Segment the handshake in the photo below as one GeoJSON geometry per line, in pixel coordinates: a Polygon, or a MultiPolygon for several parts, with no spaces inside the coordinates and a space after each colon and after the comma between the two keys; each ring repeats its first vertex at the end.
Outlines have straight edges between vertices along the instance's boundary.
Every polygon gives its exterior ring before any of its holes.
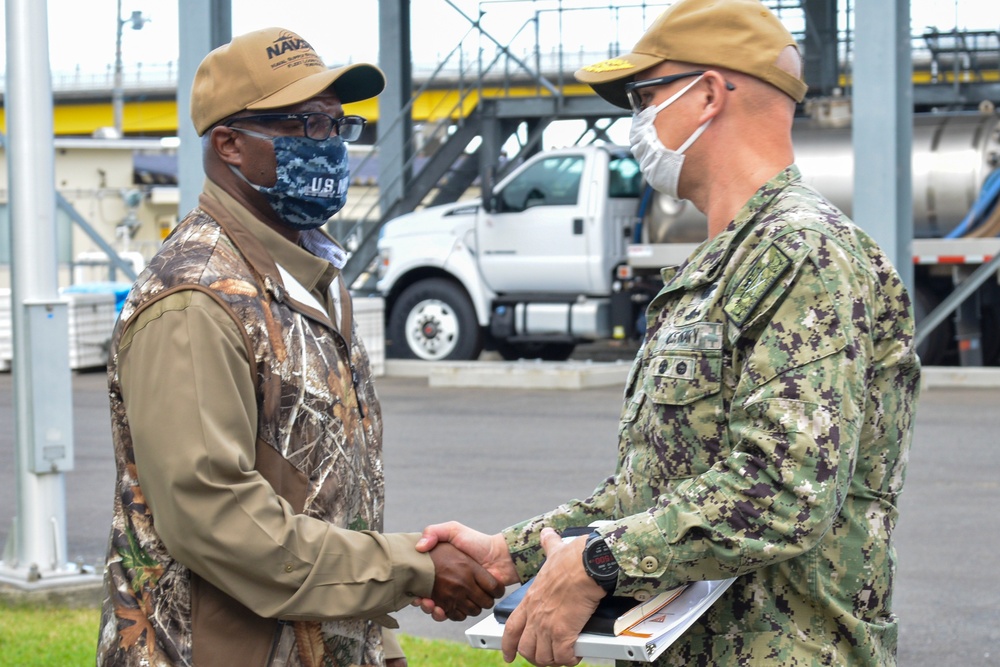
{"type": "MultiPolygon", "coordinates": [[[[566,542],[551,528],[544,528],[540,535],[545,561],[532,586],[505,623],[502,647],[504,660],[509,663],[519,654],[534,666],[577,665],[580,659],[574,652],[576,639],[606,592],[583,568],[583,553],[586,537],[579,537],[566,542]]],[[[507,585],[519,582],[519,577],[505,540],[501,534],[487,535],[455,522],[427,526],[416,546],[419,552],[429,552],[435,566],[435,580],[431,599],[418,599],[413,602],[438,621],[451,620],[460,621],[493,606],[494,600],[503,594],[507,585]]]]}
{"type": "Polygon", "coordinates": [[[456,522],[427,526],[416,546],[419,552],[429,552],[435,567],[435,579],[431,598],[414,600],[414,605],[418,605],[438,621],[461,621],[493,606],[495,600],[503,595],[507,586],[519,580],[506,544],[501,534],[486,535],[456,522]]]}

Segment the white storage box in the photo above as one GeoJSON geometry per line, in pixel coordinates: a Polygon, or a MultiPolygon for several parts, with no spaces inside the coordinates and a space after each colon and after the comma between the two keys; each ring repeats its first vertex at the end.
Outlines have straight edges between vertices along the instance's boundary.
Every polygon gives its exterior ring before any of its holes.
{"type": "Polygon", "coordinates": [[[117,315],[115,293],[63,293],[62,296],[69,301],[68,314],[70,368],[77,369],[107,366],[111,338],[117,315]]]}
{"type": "MultiPolygon", "coordinates": [[[[60,296],[68,301],[67,317],[68,321],[68,341],[70,369],[79,369],[106,366],[111,337],[117,316],[116,297],[114,293],[82,293],[64,292],[60,296]]],[[[0,371],[10,370],[13,355],[12,342],[12,320],[11,293],[9,289],[0,289],[0,371]]]]}
{"type": "Polygon", "coordinates": [[[12,334],[11,305],[11,294],[10,289],[4,288],[0,288],[0,371],[10,371],[12,355],[12,334]]]}
{"type": "Polygon", "coordinates": [[[374,376],[382,376],[385,372],[384,301],[381,297],[357,297],[352,299],[354,318],[358,332],[366,348],[374,376]]]}

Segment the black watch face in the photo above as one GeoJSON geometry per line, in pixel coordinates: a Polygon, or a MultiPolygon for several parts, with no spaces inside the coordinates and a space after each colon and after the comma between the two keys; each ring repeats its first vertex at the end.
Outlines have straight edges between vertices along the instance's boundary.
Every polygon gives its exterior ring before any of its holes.
{"type": "Polygon", "coordinates": [[[616,577],[619,569],[619,567],[609,547],[603,539],[593,541],[588,547],[587,554],[588,565],[591,572],[594,576],[602,579],[607,578],[616,577]]]}

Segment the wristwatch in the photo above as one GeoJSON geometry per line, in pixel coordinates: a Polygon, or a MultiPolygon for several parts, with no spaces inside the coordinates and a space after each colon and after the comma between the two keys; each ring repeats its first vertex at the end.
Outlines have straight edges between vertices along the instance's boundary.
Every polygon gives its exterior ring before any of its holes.
{"type": "Polygon", "coordinates": [[[604,538],[595,530],[588,538],[583,553],[583,567],[588,575],[609,594],[613,592],[616,587],[620,568],[604,538]]]}

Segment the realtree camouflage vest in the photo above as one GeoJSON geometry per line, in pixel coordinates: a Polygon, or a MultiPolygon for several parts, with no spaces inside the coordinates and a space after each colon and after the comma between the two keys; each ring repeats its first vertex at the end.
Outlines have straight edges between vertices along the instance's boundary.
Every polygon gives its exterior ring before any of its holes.
{"type": "Polygon", "coordinates": [[[384,662],[380,626],[365,620],[291,624],[258,616],[173,559],[157,534],[138,481],[130,430],[117,370],[117,352],[122,333],[137,314],[162,297],[179,290],[199,290],[215,298],[246,332],[247,353],[257,380],[258,419],[255,468],[297,511],[321,518],[341,528],[382,531],[384,494],[381,460],[381,417],[365,349],[353,331],[347,306],[341,328],[352,333],[348,342],[334,330],[326,314],[292,300],[266,248],[213,200],[202,195],[201,206],[186,217],[142,273],[130,293],[113,336],[109,381],[117,480],[105,581],[106,585],[97,663],[106,666],[209,666],[224,665],[288,667],[380,665],[384,662]],[[303,382],[303,369],[320,382],[303,382]]]}

